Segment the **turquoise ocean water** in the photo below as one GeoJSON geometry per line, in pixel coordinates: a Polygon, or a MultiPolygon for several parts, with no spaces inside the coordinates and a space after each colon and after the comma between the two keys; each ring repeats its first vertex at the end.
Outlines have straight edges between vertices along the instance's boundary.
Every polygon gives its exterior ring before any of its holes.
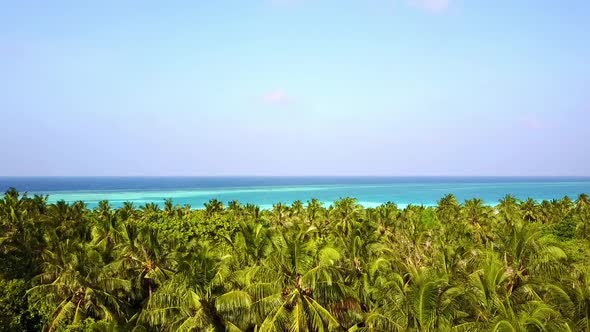
{"type": "Polygon", "coordinates": [[[128,200],[138,206],[151,202],[162,204],[167,197],[172,199],[175,204],[183,205],[188,204],[195,208],[201,208],[205,202],[215,198],[225,202],[236,200],[242,203],[256,204],[264,208],[270,208],[273,203],[281,202],[289,204],[296,200],[307,201],[314,197],[328,204],[341,197],[353,197],[366,207],[376,206],[382,203],[390,201],[402,207],[408,204],[433,205],[444,195],[452,193],[461,201],[472,198],[480,198],[489,204],[494,204],[508,193],[522,199],[530,197],[536,200],[553,199],[561,198],[567,195],[574,200],[580,193],[590,193],[590,178],[574,177],[0,177],[0,190],[4,191],[12,186],[24,193],[49,195],[49,203],[61,200],[71,202],[80,200],[86,202],[90,208],[94,207],[102,200],[109,200],[113,206],[118,207],[128,200]]]}

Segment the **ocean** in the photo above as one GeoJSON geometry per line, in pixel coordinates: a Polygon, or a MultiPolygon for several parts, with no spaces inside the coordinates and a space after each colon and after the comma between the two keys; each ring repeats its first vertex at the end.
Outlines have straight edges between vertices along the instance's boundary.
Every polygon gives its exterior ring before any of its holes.
{"type": "Polygon", "coordinates": [[[235,199],[243,204],[250,203],[258,205],[263,208],[271,208],[273,203],[281,202],[289,204],[296,200],[305,201],[316,198],[328,205],[339,198],[346,197],[353,197],[366,207],[373,207],[389,201],[397,204],[401,207],[410,204],[432,206],[446,194],[452,193],[461,201],[473,198],[481,198],[488,204],[495,204],[508,193],[521,199],[532,198],[538,201],[561,198],[567,195],[574,200],[580,193],[590,193],[590,177],[0,177],[0,190],[4,191],[11,187],[30,194],[49,195],[49,202],[64,200],[68,202],[83,201],[92,209],[102,200],[109,200],[112,206],[119,207],[126,201],[133,202],[136,207],[149,202],[160,204],[170,197],[176,205],[190,204],[193,208],[202,208],[203,204],[214,198],[226,203],[235,199]]]}

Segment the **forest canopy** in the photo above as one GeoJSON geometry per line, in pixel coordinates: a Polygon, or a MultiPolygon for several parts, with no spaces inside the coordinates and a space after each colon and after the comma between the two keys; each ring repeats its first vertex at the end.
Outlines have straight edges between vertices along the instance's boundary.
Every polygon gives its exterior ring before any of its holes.
{"type": "Polygon", "coordinates": [[[152,202],[139,207],[127,202],[117,210],[104,201],[91,210],[82,202],[48,204],[46,196],[21,194],[10,188],[0,200],[0,331],[503,331],[590,331],[590,199],[587,195],[548,201],[520,200],[508,194],[493,207],[476,198],[460,202],[452,195],[443,196],[434,207],[411,205],[401,208],[389,202],[374,208],[363,208],[354,198],[343,198],[328,206],[316,199],[288,204],[278,203],[268,210],[235,201],[224,203],[213,199],[201,209],[175,205],[168,199],[162,207],[152,202]]]}

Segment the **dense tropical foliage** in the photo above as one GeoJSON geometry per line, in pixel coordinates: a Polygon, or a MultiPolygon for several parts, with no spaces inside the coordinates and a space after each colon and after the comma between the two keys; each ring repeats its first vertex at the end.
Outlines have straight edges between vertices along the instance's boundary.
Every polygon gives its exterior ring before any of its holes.
{"type": "Polygon", "coordinates": [[[352,198],[342,198],[329,207],[314,199],[289,205],[278,203],[270,210],[261,210],[258,206],[212,200],[200,211],[168,202],[137,207],[128,202],[116,210],[103,201],[94,209],[88,209],[83,202],[47,204],[47,197],[22,195],[10,189],[0,201],[0,329],[9,331],[444,331],[590,331],[590,200],[588,196],[539,202],[506,196],[493,207],[476,198],[460,203],[453,195],[444,196],[435,207],[409,206],[401,209],[391,202],[375,208],[363,208],[352,198]]]}

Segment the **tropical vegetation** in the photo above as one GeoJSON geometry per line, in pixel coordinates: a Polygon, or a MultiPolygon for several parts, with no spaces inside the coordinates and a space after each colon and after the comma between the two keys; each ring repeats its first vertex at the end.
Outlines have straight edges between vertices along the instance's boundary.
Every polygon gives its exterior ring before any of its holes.
{"type": "Polygon", "coordinates": [[[410,205],[401,209],[392,202],[373,208],[364,208],[353,198],[343,198],[328,206],[315,199],[290,204],[278,203],[266,211],[254,205],[212,200],[201,209],[175,205],[172,201],[135,206],[129,202],[115,209],[106,200],[91,210],[82,202],[49,204],[46,196],[28,196],[10,188],[0,200],[0,329],[4,331],[411,331],[590,331],[590,199],[587,195],[540,202],[530,199],[522,201],[508,194],[493,207],[476,198],[461,202],[449,194],[432,207],[410,205]]]}

